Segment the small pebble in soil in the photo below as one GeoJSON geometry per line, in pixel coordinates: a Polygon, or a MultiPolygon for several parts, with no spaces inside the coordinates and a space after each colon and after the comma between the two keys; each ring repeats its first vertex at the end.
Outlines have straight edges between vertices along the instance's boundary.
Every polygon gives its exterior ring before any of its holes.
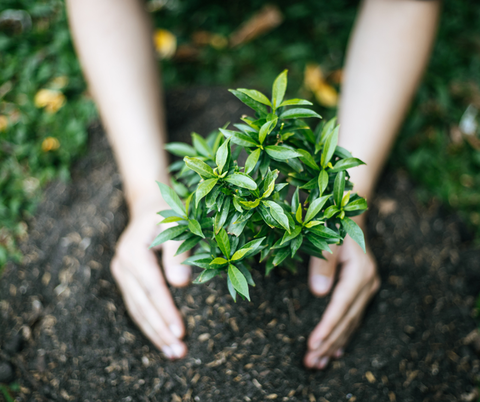
{"type": "Polygon", "coordinates": [[[0,360],[0,383],[5,383],[7,384],[11,382],[14,378],[14,374],[13,369],[10,363],[6,362],[1,362],[0,360]]]}

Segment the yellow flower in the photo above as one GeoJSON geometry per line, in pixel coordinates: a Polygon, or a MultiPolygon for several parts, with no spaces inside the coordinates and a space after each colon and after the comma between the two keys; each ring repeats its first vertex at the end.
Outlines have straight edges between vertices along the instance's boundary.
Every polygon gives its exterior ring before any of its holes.
{"type": "Polygon", "coordinates": [[[312,92],[319,103],[324,106],[329,107],[335,107],[338,102],[338,94],[334,87],[330,85],[325,81],[323,73],[319,65],[311,64],[306,66],[304,77],[304,84],[306,88],[312,92]]]}
{"type": "Polygon", "coordinates": [[[8,125],[8,120],[6,116],[2,115],[0,115],[0,131],[5,131],[8,125]]]}
{"type": "Polygon", "coordinates": [[[177,46],[177,42],[176,37],[172,33],[167,30],[159,29],[155,31],[153,39],[154,43],[155,49],[160,58],[164,59],[168,59],[174,56],[177,46]]]}
{"type": "Polygon", "coordinates": [[[60,144],[57,138],[53,137],[47,137],[43,140],[42,145],[42,150],[45,152],[53,151],[58,149],[60,146],[60,144]]]}
{"type": "Polygon", "coordinates": [[[36,107],[40,108],[44,108],[49,113],[55,113],[66,103],[66,99],[62,92],[57,90],[47,89],[40,89],[35,96],[34,101],[36,107]]]}

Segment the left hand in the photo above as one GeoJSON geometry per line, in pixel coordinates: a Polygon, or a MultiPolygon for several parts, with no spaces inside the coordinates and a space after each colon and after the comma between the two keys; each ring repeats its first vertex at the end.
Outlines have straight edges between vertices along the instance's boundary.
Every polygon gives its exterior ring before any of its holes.
{"type": "Polygon", "coordinates": [[[334,290],[329,304],[323,315],[322,319],[310,335],[308,341],[308,350],[304,358],[304,363],[307,368],[324,369],[331,359],[341,357],[350,338],[360,323],[364,312],[369,302],[378,290],[380,286],[380,279],[378,274],[375,260],[368,246],[366,255],[361,248],[351,237],[347,236],[341,246],[332,246],[333,254],[328,254],[326,261],[318,258],[312,257],[310,261],[309,284],[310,289],[315,296],[323,297],[329,293],[333,284],[337,267],[338,265],[340,269],[338,282],[334,290]]]}

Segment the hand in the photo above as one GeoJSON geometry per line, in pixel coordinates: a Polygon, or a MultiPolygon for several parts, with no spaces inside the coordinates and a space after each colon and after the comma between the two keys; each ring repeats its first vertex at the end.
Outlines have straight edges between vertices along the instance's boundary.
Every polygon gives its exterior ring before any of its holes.
{"type": "Polygon", "coordinates": [[[370,300],[380,287],[380,279],[377,272],[376,262],[368,246],[366,255],[359,245],[348,235],[341,246],[332,246],[333,254],[328,254],[326,261],[318,258],[312,257],[310,261],[309,286],[312,293],[320,297],[324,296],[330,292],[333,284],[337,265],[341,268],[337,285],[334,290],[329,304],[320,322],[309,336],[308,343],[308,350],[304,359],[305,366],[311,368],[324,369],[332,358],[340,358],[343,354],[346,346],[353,333],[359,325],[364,312],[370,300]]]}
{"type": "MultiPolygon", "coordinates": [[[[154,250],[148,248],[155,237],[162,230],[167,229],[165,225],[157,226],[158,218],[157,211],[170,208],[157,196],[142,198],[141,204],[132,209],[131,220],[119,239],[114,257],[111,264],[111,271],[120,289],[130,316],[152,343],[164,353],[170,359],[181,358],[186,355],[187,347],[181,340],[185,334],[185,328],[180,314],[175,305],[159,266],[154,250]]],[[[162,263],[167,280],[173,286],[185,286],[190,282],[191,268],[180,264],[188,255],[183,254],[174,256],[180,242],[169,241],[163,244],[162,263]]]]}

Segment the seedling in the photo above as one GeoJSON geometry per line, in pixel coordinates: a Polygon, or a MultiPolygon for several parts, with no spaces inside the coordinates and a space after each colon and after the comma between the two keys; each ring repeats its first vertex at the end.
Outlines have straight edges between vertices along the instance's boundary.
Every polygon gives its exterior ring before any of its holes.
{"type": "Polygon", "coordinates": [[[151,244],[151,248],[169,240],[182,240],[177,254],[190,250],[197,246],[197,251],[183,263],[203,268],[193,283],[204,283],[219,275],[226,274],[228,288],[233,299],[238,295],[249,300],[249,286],[255,286],[247,260],[259,254],[259,262],[266,262],[266,276],[278,265],[293,271],[300,260],[300,252],[321,258],[324,251],[331,253],[329,244],[341,244],[348,233],[365,250],[363,230],[350,218],[367,210],[367,200],[351,192],[353,187],[347,170],[365,163],[350,154],[347,150],[337,145],[339,128],[335,118],[324,124],[318,124],[314,131],[303,119],[321,119],[320,115],[305,106],[313,105],[308,101],[301,99],[284,100],[287,84],[286,69],[274,81],[271,100],[256,90],[243,89],[229,90],[237,98],[255,111],[255,117],[241,117],[242,123],[234,124],[234,129],[221,128],[206,139],[192,133],[193,146],[176,142],[165,145],[167,150],[183,159],[172,164],[169,170],[175,174],[171,187],[158,182],[163,198],[172,209],[158,212],[164,218],[161,223],[177,223],[162,232],[151,244]],[[239,163],[239,155],[244,150],[248,156],[242,167],[239,163]]]}

